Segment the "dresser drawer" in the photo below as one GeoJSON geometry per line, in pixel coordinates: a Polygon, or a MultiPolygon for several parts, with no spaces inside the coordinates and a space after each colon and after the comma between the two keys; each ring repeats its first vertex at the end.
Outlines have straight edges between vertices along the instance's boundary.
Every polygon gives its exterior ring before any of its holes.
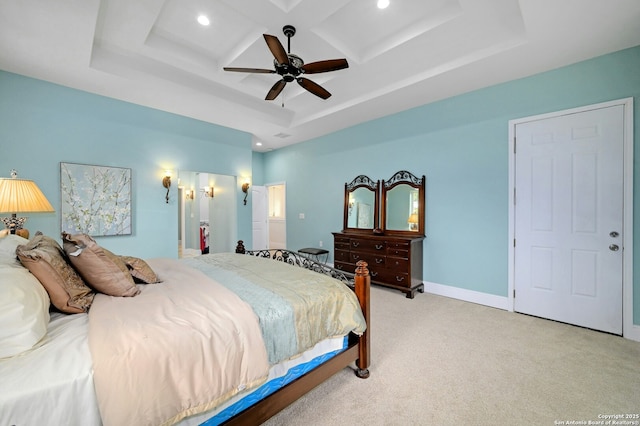
{"type": "Polygon", "coordinates": [[[363,259],[369,266],[378,266],[380,267],[385,265],[386,256],[375,253],[362,251],[351,251],[350,256],[350,261],[354,264],[363,259]]]}
{"type": "Polygon", "coordinates": [[[356,266],[354,264],[346,262],[336,261],[334,263],[334,268],[345,272],[351,273],[355,273],[356,266]]]}
{"type": "Polygon", "coordinates": [[[391,241],[388,240],[384,243],[386,243],[388,249],[398,249],[408,251],[410,248],[410,243],[407,241],[395,241],[391,240],[391,241]]]}
{"type": "Polygon", "coordinates": [[[349,243],[339,242],[335,241],[337,242],[334,242],[334,249],[337,250],[343,250],[347,251],[350,250],[350,245],[349,243]]]}
{"type": "Polygon", "coordinates": [[[411,287],[411,281],[408,273],[391,269],[382,268],[380,269],[376,269],[376,274],[375,278],[372,273],[372,279],[393,285],[404,287],[411,287]]]}
{"type": "Polygon", "coordinates": [[[348,246],[350,245],[350,238],[341,236],[335,236],[334,238],[334,242],[336,245],[340,244],[344,244],[348,246]]]}
{"type": "Polygon", "coordinates": [[[387,256],[385,266],[396,271],[403,272],[407,272],[409,269],[409,262],[408,258],[406,258],[387,256]]]}
{"type": "Polygon", "coordinates": [[[408,258],[409,256],[409,252],[410,251],[401,249],[393,248],[389,248],[386,253],[390,256],[400,257],[404,258],[408,258]]]}
{"type": "Polygon", "coordinates": [[[334,252],[334,261],[339,262],[337,261],[346,262],[350,262],[350,252],[347,250],[338,249],[337,246],[334,252]]]}
{"type": "Polygon", "coordinates": [[[364,251],[380,252],[384,252],[386,248],[386,245],[384,241],[380,241],[363,239],[355,239],[351,238],[351,250],[364,251]]]}

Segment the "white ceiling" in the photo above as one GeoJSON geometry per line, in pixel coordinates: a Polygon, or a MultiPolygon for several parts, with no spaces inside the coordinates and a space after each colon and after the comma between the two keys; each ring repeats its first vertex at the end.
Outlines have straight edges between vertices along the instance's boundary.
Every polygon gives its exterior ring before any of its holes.
{"type": "Polygon", "coordinates": [[[0,0],[0,69],[249,132],[253,135],[254,151],[266,151],[317,137],[352,125],[487,86],[540,72],[640,44],[640,0],[390,0],[390,7],[380,11],[372,0],[0,0]],[[331,92],[333,96],[324,101],[291,82],[275,101],[263,100],[270,88],[280,77],[276,74],[248,74],[223,71],[222,67],[273,68],[273,59],[262,34],[276,35],[287,49],[287,43],[281,27],[290,23],[298,29],[291,41],[291,51],[309,62],[346,57],[349,69],[306,76],[331,92]],[[208,14],[212,24],[204,28],[195,21],[198,14],[208,14]]]}

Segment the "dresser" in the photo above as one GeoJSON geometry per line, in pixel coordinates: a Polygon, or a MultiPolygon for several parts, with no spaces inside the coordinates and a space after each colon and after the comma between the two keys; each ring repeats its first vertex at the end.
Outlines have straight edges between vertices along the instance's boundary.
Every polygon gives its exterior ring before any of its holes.
{"type": "Polygon", "coordinates": [[[367,261],[372,283],[399,290],[405,293],[407,298],[413,299],[416,292],[424,293],[423,272],[423,244],[424,236],[405,236],[365,234],[346,232],[334,232],[334,268],[353,273],[359,260],[367,261]]]}

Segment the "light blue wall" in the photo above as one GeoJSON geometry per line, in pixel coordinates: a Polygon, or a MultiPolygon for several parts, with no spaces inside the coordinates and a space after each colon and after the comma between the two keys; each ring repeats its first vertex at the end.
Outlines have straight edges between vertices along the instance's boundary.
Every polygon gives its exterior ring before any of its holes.
{"type": "MultiPolygon", "coordinates": [[[[480,90],[420,107],[340,131],[333,134],[264,155],[265,181],[287,181],[287,246],[294,250],[306,246],[317,246],[321,239],[326,247],[332,248],[332,231],[342,230],[342,205],[344,184],[362,173],[373,179],[389,179],[397,170],[407,170],[417,175],[426,175],[426,232],[423,280],[500,296],[508,296],[508,120],[628,97],[635,97],[635,157],[640,159],[640,106],[637,101],[640,96],[640,46],[542,74],[480,90]],[[298,213],[305,213],[305,220],[298,219],[298,213]]],[[[634,214],[635,230],[634,265],[639,264],[640,246],[640,188],[636,172],[634,214]]],[[[640,324],[640,270],[636,269],[634,275],[634,324],[640,324]]]]}
{"type": "MultiPolygon", "coordinates": [[[[15,168],[22,178],[35,180],[56,210],[56,214],[29,214],[25,227],[33,233],[38,230],[55,238],[60,236],[60,162],[66,162],[132,168],[133,234],[129,236],[105,237],[97,239],[99,243],[114,252],[146,258],[155,257],[177,257],[178,235],[177,170],[193,170],[238,176],[250,176],[252,165],[251,136],[246,133],[151,109],[13,74],[0,71],[0,176],[8,177],[10,169],[15,168]],[[169,205],[165,203],[165,192],[161,181],[164,169],[172,169],[174,176],[169,205]]],[[[238,196],[238,238],[251,241],[251,206],[242,206],[238,196]]]]}

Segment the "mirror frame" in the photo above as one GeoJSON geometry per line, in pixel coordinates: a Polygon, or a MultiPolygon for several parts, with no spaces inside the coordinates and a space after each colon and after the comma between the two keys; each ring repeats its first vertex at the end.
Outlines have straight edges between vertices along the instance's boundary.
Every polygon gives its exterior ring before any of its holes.
{"type": "Polygon", "coordinates": [[[426,179],[424,175],[420,178],[417,177],[410,172],[404,170],[396,172],[388,181],[383,180],[381,187],[381,220],[380,225],[383,232],[389,235],[416,236],[425,236],[425,185],[426,179]],[[417,232],[408,230],[390,230],[386,228],[387,204],[387,192],[399,185],[403,184],[418,189],[418,214],[419,216],[417,232]]]}
{"type": "Polygon", "coordinates": [[[379,227],[380,195],[380,180],[374,182],[374,181],[367,176],[363,175],[359,175],[351,183],[345,183],[344,198],[343,232],[358,233],[371,233],[379,227]],[[374,196],[374,208],[373,228],[349,228],[348,225],[349,200],[350,194],[359,188],[366,188],[373,192],[374,196]]]}

